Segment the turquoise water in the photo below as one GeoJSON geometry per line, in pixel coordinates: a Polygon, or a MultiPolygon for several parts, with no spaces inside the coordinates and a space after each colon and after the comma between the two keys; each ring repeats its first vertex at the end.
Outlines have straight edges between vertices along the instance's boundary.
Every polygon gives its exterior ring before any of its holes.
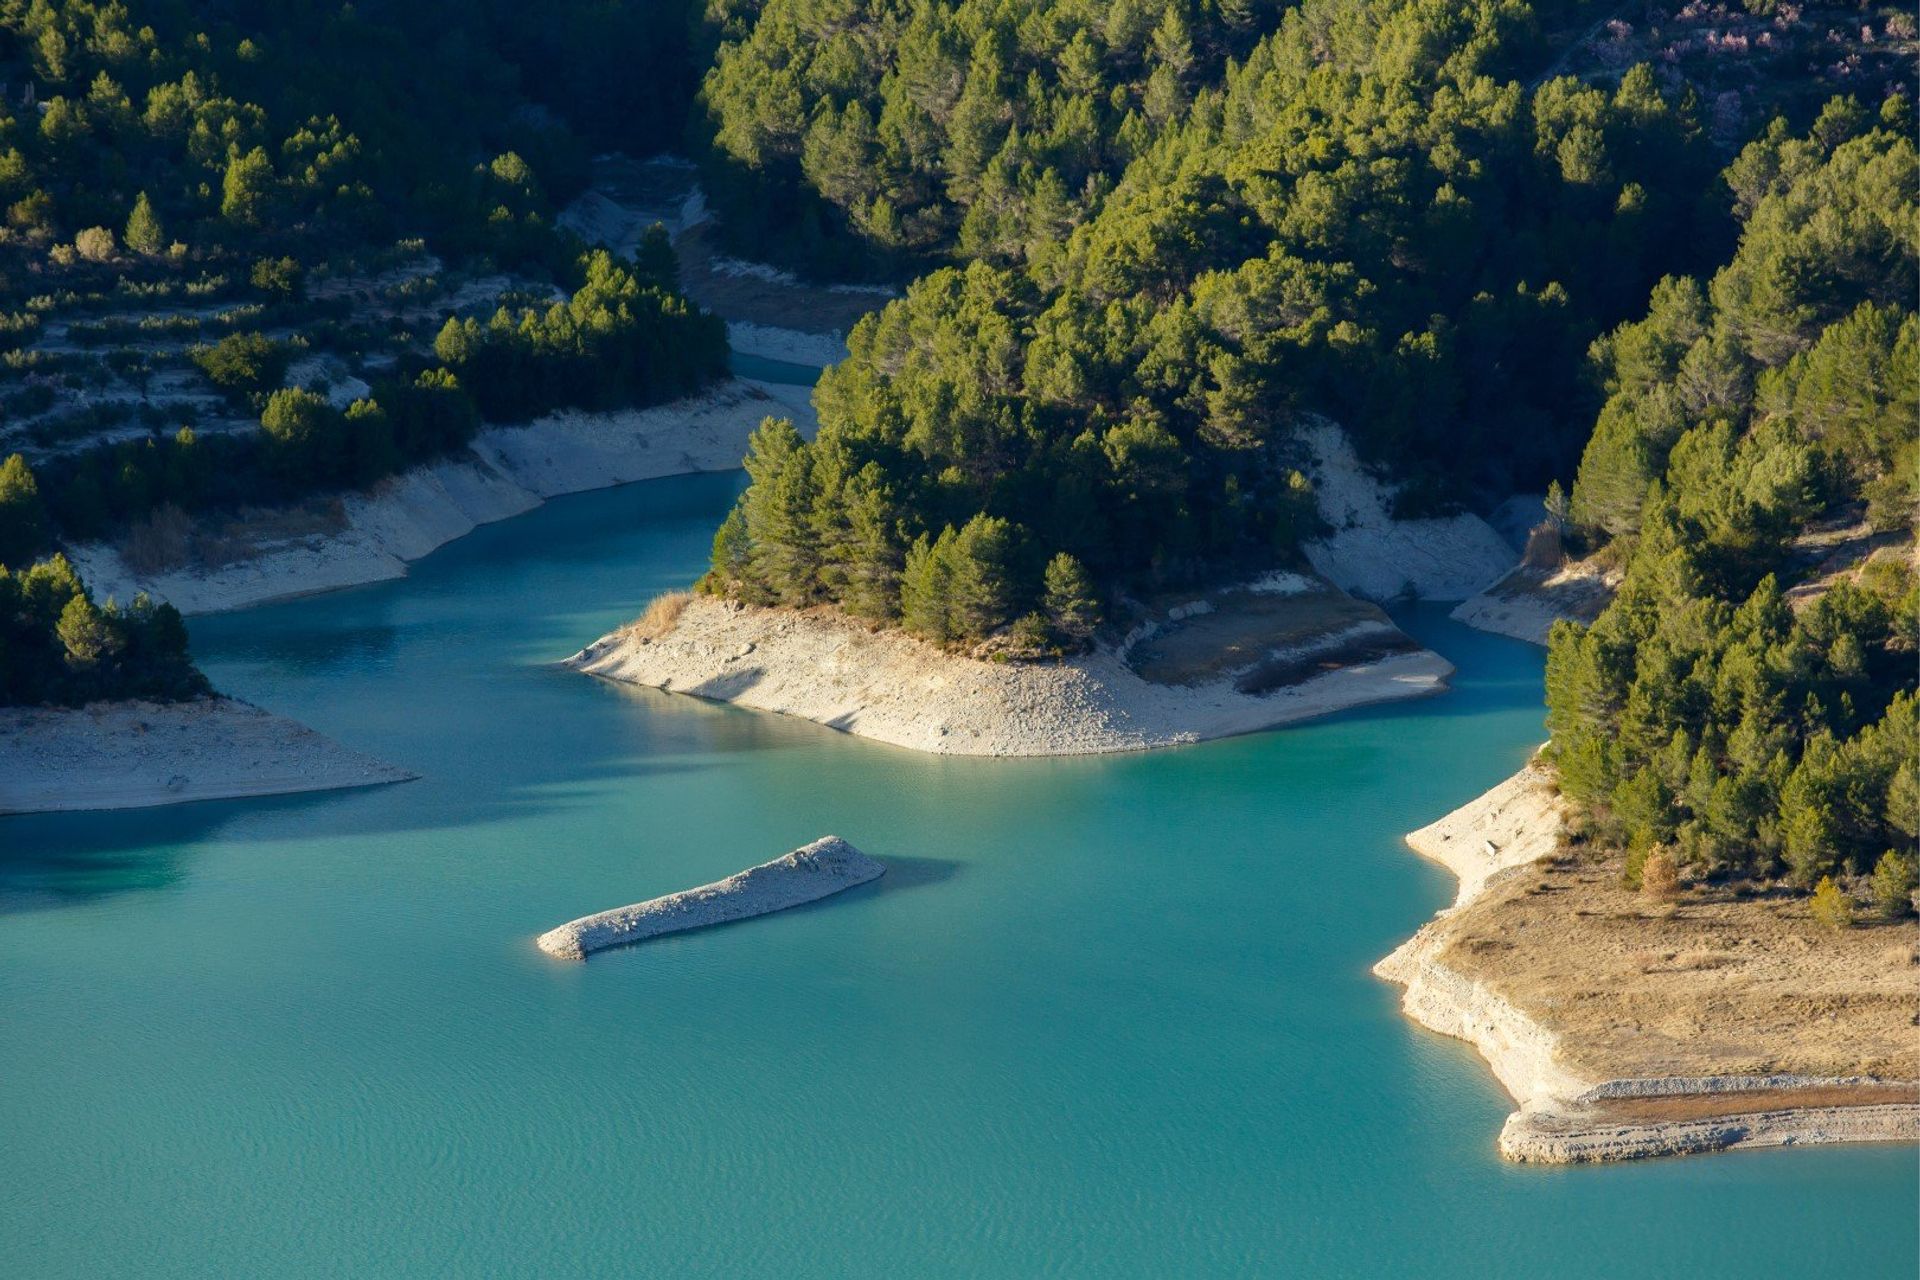
{"type": "Polygon", "coordinates": [[[579,496],[478,532],[420,563],[409,580],[193,623],[195,645],[217,683],[423,774],[421,781],[362,792],[0,822],[0,1267],[4,1276],[1036,1276],[1913,1276],[1914,1154],[1876,1147],[1748,1154],[1607,1168],[1538,1171],[1501,1164],[1492,1145],[1508,1102],[1470,1049],[1414,1029],[1367,967],[1452,895],[1451,879],[1403,850],[1398,836],[1505,776],[1539,736],[1539,654],[1416,610],[1406,624],[1460,664],[1458,689],[1443,698],[1195,748],[1108,759],[1003,762],[925,758],[789,720],[595,682],[545,666],[694,574],[736,481],[701,476],[579,496]],[[571,916],[716,878],[831,830],[891,863],[885,880],[811,907],[566,965],[536,953],[533,935],[571,916]]]}
{"type": "Polygon", "coordinates": [[[816,366],[776,360],[735,351],[729,353],[729,368],[736,376],[792,385],[811,386],[816,383],[822,370],[816,366]]]}

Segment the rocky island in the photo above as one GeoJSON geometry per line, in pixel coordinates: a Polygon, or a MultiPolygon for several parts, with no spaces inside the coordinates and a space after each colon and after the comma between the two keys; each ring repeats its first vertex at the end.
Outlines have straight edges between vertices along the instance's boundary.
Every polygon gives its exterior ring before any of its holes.
{"type": "Polygon", "coordinates": [[[838,836],[820,838],[785,855],[710,884],[576,919],[538,936],[539,949],[558,958],[583,959],[591,953],[652,938],[768,914],[820,899],[881,877],[886,868],[838,836]]]}

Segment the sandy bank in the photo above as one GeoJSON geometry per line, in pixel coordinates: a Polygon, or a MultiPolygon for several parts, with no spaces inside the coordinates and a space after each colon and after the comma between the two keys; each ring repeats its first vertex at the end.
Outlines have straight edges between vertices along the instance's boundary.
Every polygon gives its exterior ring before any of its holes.
{"type": "Polygon", "coordinates": [[[1620,885],[1618,866],[1559,856],[1562,810],[1549,770],[1531,764],[1510,780],[1408,838],[1410,846],[1460,875],[1461,897],[1375,968],[1377,975],[1405,986],[1403,1010],[1425,1027],[1473,1043],[1519,1106],[1500,1134],[1499,1149],[1511,1160],[1560,1163],[1714,1151],[1731,1147],[1920,1139],[1920,1045],[1911,1034],[1920,1005],[1912,930],[1894,926],[1832,934],[1816,930],[1798,900],[1745,899],[1699,887],[1677,906],[1649,904],[1620,885]]]}
{"type": "Polygon", "coordinates": [[[1476,628],[1545,646],[1553,624],[1562,619],[1584,623],[1593,622],[1610,602],[1621,578],[1618,570],[1604,570],[1590,560],[1573,562],[1552,571],[1519,566],[1483,591],[1462,602],[1450,615],[1453,619],[1476,628]]]}
{"type": "Polygon", "coordinates": [[[547,953],[561,958],[582,959],[593,952],[669,934],[767,914],[817,900],[880,877],[886,868],[837,836],[825,836],[787,854],[713,883],[577,919],[540,935],[536,944],[547,953]]]}
{"type": "Polygon", "coordinates": [[[526,512],[557,496],[637,481],[738,467],[750,432],[768,415],[791,417],[810,436],[814,425],[807,388],[735,379],[700,396],[648,409],[593,414],[571,411],[548,415],[525,426],[488,428],[462,453],[393,477],[366,492],[203,528],[199,535],[223,548],[216,563],[191,563],[158,572],[135,572],[110,543],[73,547],[69,553],[96,597],[127,600],[143,590],[189,614],[209,613],[401,577],[409,563],[480,526],[526,512]]]}
{"type": "Polygon", "coordinates": [[[1418,648],[1350,662],[1341,657],[1357,639],[1346,628],[1302,649],[1302,662],[1321,652],[1330,668],[1267,692],[1243,692],[1235,670],[1181,686],[1144,680],[1113,647],[1058,663],[999,663],[952,655],[896,631],[876,632],[835,612],[745,608],[708,598],[693,598],[671,627],[654,639],[615,631],[568,660],[572,666],[594,675],[796,716],[879,741],[935,753],[1002,756],[1081,754],[1145,749],[1249,732],[1364,704],[1432,694],[1441,690],[1453,669],[1443,658],[1418,648]]]}
{"type": "Polygon", "coordinates": [[[349,749],[301,725],[234,699],[214,698],[168,705],[141,701],[96,704],[85,708],[0,708],[0,814],[145,807],[199,800],[272,795],[363,786],[412,779],[415,775],[349,749]]]}
{"type": "Polygon", "coordinates": [[[1468,599],[1507,572],[1515,556],[1509,545],[1486,521],[1469,513],[1441,519],[1395,520],[1391,513],[1393,491],[1365,471],[1343,429],[1323,419],[1310,419],[1302,424],[1298,437],[1311,455],[1309,467],[1321,516],[1333,531],[1302,548],[1315,569],[1343,589],[1364,598],[1383,601],[1410,597],[1440,601],[1468,599]]]}

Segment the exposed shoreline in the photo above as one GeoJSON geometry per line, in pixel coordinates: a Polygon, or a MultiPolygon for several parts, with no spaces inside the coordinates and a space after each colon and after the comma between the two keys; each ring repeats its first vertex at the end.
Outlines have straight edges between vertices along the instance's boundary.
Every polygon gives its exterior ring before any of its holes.
{"type": "Polygon", "coordinates": [[[225,611],[402,577],[410,563],[483,525],[524,513],[554,497],[651,479],[738,468],[750,432],[768,415],[791,417],[806,435],[814,430],[809,388],[734,379],[696,397],[646,409],[593,414],[570,411],[547,415],[525,426],[487,428],[461,453],[387,479],[368,492],[346,495],[324,514],[291,520],[284,534],[268,527],[251,550],[214,567],[189,566],[144,575],[131,569],[114,546],[100,542],[69,548],[70,557],[96,597],[128,599],[143,591],[191,615],[225,611]]]}
{"type": "Polygon", "coordinates": [[[0,815],[136,808],[205,800],[266,796],[360,787],[409,780],[418,776],[343,746],[300,724],[235,699],[218,697],[168,704],[140,701],[99,703],[80,709],[39,707],[0,709],[0,815]]]}
{"type": "MultiPolygon", "coordinates": [[[[1577,1050],[1554,1025],[1554,1015],[1540,1015],[1488,981],[1449,964],[1449,946],[1463,914],[1494,895],[1493,890],[1555,853],[1564,816],[1549,772],[1532,762],[1518,774],[1435,823],[1408,835],[1408,846],[1454,871],[1461,885],[1458,899],[1375,967],[1376,975],[1404,986],[1403,1009],[1416,1023],[1474,1045],[1518,1105],[1498,1137],[1501,1155],[1519,1162],[1560,1163],[1619,1160],[1750,1147],[1920,1139],[1920,1088],[1909,1078],[1779,1072],[1756,1076],[1739,1072],[1612,1077],[1569,1061],[1577,1050]]],[[[1721,1051],[1733,1063],[1744,1046],[1734,1045],[1721,1051]]]]}
{"type": "Polygon", "coordinates": [[[584,960],[589,954],[662,936],[757,917],[813,902],[881,877],[886,867],[839,837],[830,835],[719,881],[634,904],[579,918],[541,934],[535,941],[540,950],[558,958],[584,960]]]}
{"type": "Polygon", "coordinates": [[[1317,572],[1353,595],[1378,602],[1410,598],[1437,601],[1467,600],[1501,578],[1512,566],[1516,555],[1506,541],[1481,517],[1469,514],[1403,521],[1392,516],[1393,488],[1375,478],[1362,464],[1346,432],[1328,419],[1311,417],[1302,421],[1298,435],[1309,456],[1317,508],[1329,531],[1303,545],[1302,551],[1317,572]]]}
{"type": "Polygon", "coordinates": [[[804,718],[858,736],[935,754],[990,756],[1070,755],[1142,750],[1252,732],[1344,709],[1441,692],[1453,667],[1430,651],[1401,652],[1325,671],[1303,681],[1258,694],[1239,691],[1231,675],[1196,684],[1174,685],[1146,681],[1111,647],[1054,663],[998,663],[948,653],[898,632],[872,630],[829,609],[801,611],[751,608],[695,596],[662,635],[647,638],[627,628],[603,637],[566,661],[587,674],[804,718]]]}
{"type": "Polygon", "coordinates": [[[1507,636],[1544,647],[1555,622],[1564,620],[1590,624],[1607,606],[1620,582],[1619,570],[1605,571],[1591,562],[1573,562],[1554,570],[1535,569],[1520,563],[1497,582],[1462,602],[1450,615],[1452,619],[1484,631],[1507,636]]]}

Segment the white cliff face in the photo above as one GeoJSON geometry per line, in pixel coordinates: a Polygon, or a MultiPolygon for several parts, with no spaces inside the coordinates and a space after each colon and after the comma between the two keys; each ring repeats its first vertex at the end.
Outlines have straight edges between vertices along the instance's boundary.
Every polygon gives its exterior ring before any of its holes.
{"type": "Polygon", "coordinates": [[[1523,1110],[1563,1104],[1587,1091],[1593,1084],[1564,1069],[1557,1060],[1559,1041],[1552,1032],[1481,982],[1463,976],[1437,960],[1446,939],[1431,923],[1374,967],[1374,974],[1405,986],[1402,1010],[1417,1023],[1441,1034],[1467,1041],[1481,1053],[1498,1079],[1523,1110]]]}
{"type": "Polygon", "coordinates": [[[1507,573],[1515,558],[1512,549],[1486,521],[1469,513],[1440,519],[1396,520],[1390,515],[1392,492],[1364,470],[1344,430],[1326,420],[1307,420],[1298,434],[1312,456],[1311,472],[1321,516],[1333,532],[1302,547],[1315,570],[1356,596],[1379,601],[1399,599],[1462,600],[1475,595],[1507,573]]]}
{"type": "Polygon", "coordinates": [[[215,567],[193,566],[151,574],[135,573],[110,544],[98,543],[70,548],[70,557],[96,597],[128,600],[143,591],[190,614],[214,612],[404,576],[407,564],[485,524],[526,512],[557,496],[642,480],[738,467],[751,431],[767,416],[788,416],[809,437],[815,428],[808,388],[735,380],[697,397],[647,409],[594,414],[568,411],[547,415],[525,426],[487,428],[462,453],[424,465],[341,499],[337,528],[263,537],[251,551],[215,567]]]}

